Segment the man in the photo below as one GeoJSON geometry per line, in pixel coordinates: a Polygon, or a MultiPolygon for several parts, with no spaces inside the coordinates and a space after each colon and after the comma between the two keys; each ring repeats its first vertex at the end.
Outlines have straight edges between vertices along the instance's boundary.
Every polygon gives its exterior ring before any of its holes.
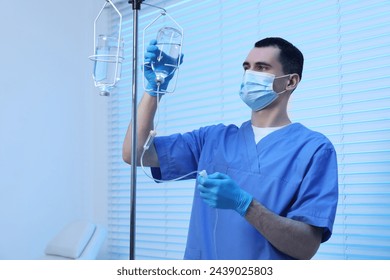
{"type": "MultiPolygon", "coordinates": [[[[155,138],[154,143],[143,155],[143,163],[147,166],[151,166],[154,178],[168,180],[182,176],[195,170],[207,172],[208,176],[198,176],[196,186],[185,255],[184,259],[311,259],[322,243],[330,239],[336,211],[338,195],[338,181],[336,154],[333,146],[324,135],[310,130],[298,123],[292,123],[287,112],[287,105],[291,94],[297,87],[301,79],[304,59],[302,53],[292,44],[281,38],[266,38],[257,42],[243,63],[244,76],[239,95],[251,110],[251,119],[238,127],[234,125],[219,125],[204,127],[191,132],[155,138]]],[[[158,100],[155,92],[166,88],[169,78],[161,84],[156,83],[154,73],[145,67],[145,76],[149,82],[150,91],[145,93],[139,105],[138,118],[138,155],[143,154],[143,146],[151,130],[158,100]]],[[[131,162],[131,129],[129,129],[124,142],[123,151],[123,159],[127,162],[131,162]]],[[[158,50],[153,41],[144,57],[149,61],[155,62],[158,50]]]]}

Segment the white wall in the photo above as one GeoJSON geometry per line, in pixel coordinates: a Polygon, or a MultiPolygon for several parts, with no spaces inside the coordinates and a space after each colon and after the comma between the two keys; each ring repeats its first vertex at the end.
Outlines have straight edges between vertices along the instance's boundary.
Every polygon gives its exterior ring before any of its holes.
{"type": "Polygon", "coordinates": [[[104,2],[95,0],[63,1],[42,0],[40,1],[10,1],[0,9],[1,36],[0,51],[1,55],[0,66],[0,253],[0,259],[33,259],[41,256],[48,240],[67,223],[76,219],[87,219],[106,224],[107,147],[106,142],[106,107],[107,99],[99,96],[93,85],[91,75],[92,63],[87,59],[93,50],[93,20],[104,2]]]}

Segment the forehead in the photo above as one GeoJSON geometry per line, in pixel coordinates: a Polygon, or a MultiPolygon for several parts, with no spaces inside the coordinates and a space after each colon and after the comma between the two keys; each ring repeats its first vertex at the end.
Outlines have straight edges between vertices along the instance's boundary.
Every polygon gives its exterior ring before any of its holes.
{"type": "Polygon", "coordinates": [[[257,47],[253,48],[249,53],[246,59],[246,62],[253,64],[259,62],[264,62],[275,67],[281,67],[279,60],[280,49],[276,47],[270,46],[266,47],[261,47],[257,48],[257,47]]]}

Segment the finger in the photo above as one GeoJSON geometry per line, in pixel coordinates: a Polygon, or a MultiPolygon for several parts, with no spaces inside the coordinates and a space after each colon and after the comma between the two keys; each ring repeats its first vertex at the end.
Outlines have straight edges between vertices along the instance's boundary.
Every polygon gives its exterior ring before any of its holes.
{"type": "Polygon", "coordinates": [[[144,56],[145,60],[146,61],[150,62],[151,61],[155,61],[157,57],[156,54],[148,52],[146,52],[144,56]]]}
{"type": "Polygon", "coordinates": [[[199,175],[198,176],[198,183],[203,185],[205,180],[205,178],[203,176],[199,175]]]}
{"type": "Polygon", "coordinates": [[[229,176],[223,173],[217,172],[214,173],[209,175],[208,174],[208,179],[228,179],[229,177],[229,176]]]}
{"type": "Polygon", "coordinates": [[[157,46],[153,45],[149,45],[146,50],[147,50],[147,52],[157,53],[159,50],[157,46]]]}
{"type": "Polygon", "coordinates": [[[156,39],[152,39],[149,43],[149,45],[156,45],[157,44],[157,40],[156,39]]]}
{"type": "Polygon", "coordinates": [[[203,178],[203,177],[199,179],[199,183],[201,187],[202,185],[202,189],[207,190],[209,190],[213,188],[214,187],[216,187],[215,180],[209,180],[209,178],[203,178]]]}
{"type": "Polygon", "coordinates": [[[205,200],[210,199],[208,195],[208,194],[201,192],[199,193],[201,194],[199,194],[201,198],[205,200]]]}
{"type": "Polygon", "coordinates": [[[205,185],[198,184],[197,187],[200,193],[206,195],[210,192],[209,189],[204,186],[205,185]]]}

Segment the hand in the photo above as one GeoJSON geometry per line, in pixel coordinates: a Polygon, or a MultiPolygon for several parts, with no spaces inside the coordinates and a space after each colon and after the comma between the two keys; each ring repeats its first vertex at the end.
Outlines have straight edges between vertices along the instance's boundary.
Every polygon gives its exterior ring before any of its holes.
{"type": "Polygon", "coordinates": [[[207,176],[209,177],[205,178],[198,176],[198,190],[200,191],[200,195],[207,204],[211,207],[215,208],[228,209],[232,209],[238,212],[241,216],[245,216],[246,213],[253,198],[250,194],[240,188],[228,175],[218,172],[207,176]]]}
{"type": "MultiPolygon", "coordinates": [[[[158,88],[162,94],[165,92],[168,86],[169,82],[172,78],[176,69],[169,65],[176,65],[177,62],[169,56],[164,53],[161,54],[161,58],[158,62],[158,58],[160,55],[160,50],[156,45],[158,41],[154,39],[150,41],[149,45],[147,48],[144,59],[144,75],[148,83],[146,90],[149,94],[156,97],[158,88]],[[158,67],[160,71],[166,71],[169,75],[162,79],[157,79],[155,71],[152,68],[152,64],[154,64],[155,68],[158,67]]],[[[183,53],[180,59],[180,65],[183,61],[183,53]]]]}

